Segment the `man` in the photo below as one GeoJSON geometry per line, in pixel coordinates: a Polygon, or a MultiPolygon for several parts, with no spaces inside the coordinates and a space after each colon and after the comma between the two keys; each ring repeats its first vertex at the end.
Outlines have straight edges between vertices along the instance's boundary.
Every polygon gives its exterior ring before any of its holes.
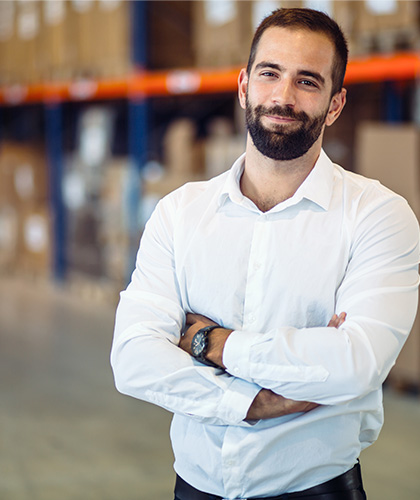
{"type": "Polygon", "coordinates": [[[120,298],[111,358],[118,390],[174,412],[171,433],[177,476],[175,498],[179,500],[210,499],[298,498],[356,500],[365,498],[358,462],[360,452],[376,440],[383,421],[381,385],[388,374],[413,324],[417,303],[419,244],[418,223],[404,199],[375,182],[349,172],[331,162],[321,148],[324,129],[336,122],[345,104],[346,92],[342,87],[347,59],[346,41],[336,23],[320,12],[303,9],[280,9],[264,20],[255,35],[248,66],[239,76],[239,100],[246,113],[248,132],[246,151],[229,171],[209,181],[188,184],[162,200],[145,228],[132,281],[120,298]]]}

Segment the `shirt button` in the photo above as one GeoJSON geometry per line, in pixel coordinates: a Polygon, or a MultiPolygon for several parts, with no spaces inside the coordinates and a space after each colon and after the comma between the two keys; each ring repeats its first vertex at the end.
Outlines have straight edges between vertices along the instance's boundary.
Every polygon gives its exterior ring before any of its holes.
{"type": "Polygon", "coordinates": [[[249,323],[251,323],[255,322],[255,318],[256,320],[255,316],[251,315],[250,315],[248,319],[249,323]]]}
{"type": "Polygon", "coordinates": [[[257,270],[259,270],[261,267],[261,263],[257,262],[254,264],[254,269],[257,270]]]}

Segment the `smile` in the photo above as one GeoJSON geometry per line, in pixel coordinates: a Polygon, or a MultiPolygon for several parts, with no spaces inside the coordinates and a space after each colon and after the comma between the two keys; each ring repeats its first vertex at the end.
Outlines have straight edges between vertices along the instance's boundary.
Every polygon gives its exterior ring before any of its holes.
{"type": "Polygon", "coordinates": [[[281,116],[275,115],[263,115],[271,121],[277,123],[293,123],[297,121],[299,121],[294,118],[281,116]]]}

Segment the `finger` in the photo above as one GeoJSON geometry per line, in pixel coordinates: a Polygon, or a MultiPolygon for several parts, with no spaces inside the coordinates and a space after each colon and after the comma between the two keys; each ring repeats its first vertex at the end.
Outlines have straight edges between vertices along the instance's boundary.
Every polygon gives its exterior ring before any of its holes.
{"type": "Polygon", "coordinates": [[[340,313],[340,314],[338,318],[338,324],[339,322],[338,326],[340,326],[345,322],[347,314],[344,312],[340,313]]]}
{"type": "Polygon", "coordinates": [[[198,322],[201,322],[206,324],[207,325],[214,325],[218,324],[216,323],[210,319],[200,314],[190,313],[188,313],[186,317],[186,323],[190,325],[192,325],[198,322]]]}
{"type": "Polygon", "coordinates": [[[338,319],[337,315],[335,314],[334,314],[329,322],[327,326],[330,327],[336,327],[338,319]]]}

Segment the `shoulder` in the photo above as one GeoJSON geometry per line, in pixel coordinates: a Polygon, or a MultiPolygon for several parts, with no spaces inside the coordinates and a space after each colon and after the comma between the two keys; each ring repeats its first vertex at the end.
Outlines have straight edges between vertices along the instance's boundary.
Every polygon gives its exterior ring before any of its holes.
{"type": "Polygon", "coordinates": [[[375,179],[368,178],[357,173],[348,171],[339,166],[334,163],[335,181],[336,187],[343,199],[354,207],[357,207],[359,212],[363,211],[389,207],[394,209],[398,207],[402,210],[408,212],[412,211],[407,201],[404,197],[388,188],[379,181],[375,179]]]}
{"type": "Polygon", "coordinates": [[[177,210],[197,205],[203,207],[212,200],[216,201],[223,190],[229,171],[227,171],[209,180],[189,182],[178,188],[167,195],[157,204],[164,207],[169,207],[173,210],[177,210]]]}
{"type": "Polygon", "coordinates": [[[372,242],[376,237],[376,240],[385,240],[389,238],[398,240],[398,245],[408,247],[417,246],[419,241],[419,225],[416,215],[406,199],[382,184],[377,180],[368,178],[356,173],[347,171],[335,165],[335,171],[336,183],[339,187],[340,195],[339,199],[345,213],[346,222],[353,228],[355,239],[361,237],[372,242]]]}

